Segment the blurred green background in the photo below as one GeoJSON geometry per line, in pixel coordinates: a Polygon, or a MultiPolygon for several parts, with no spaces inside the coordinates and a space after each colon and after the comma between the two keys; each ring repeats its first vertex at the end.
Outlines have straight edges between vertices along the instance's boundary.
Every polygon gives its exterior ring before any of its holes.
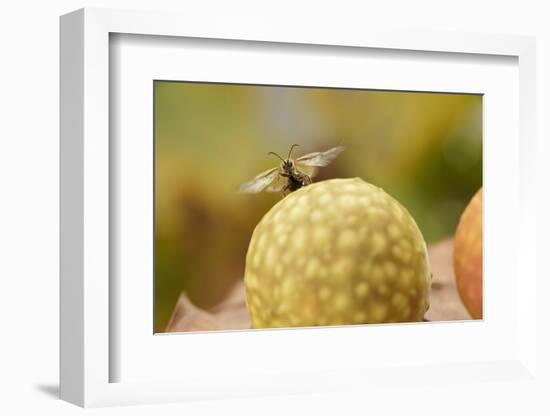
{"type": "Polygon", "coordinates": [[[156,268],[155,272],[156,332],[164,331],[181,290],[186,291],[194,304],[205,309],[219,302],[232,284],[243,276],[246,251],[251,234],[258,221],[280,197],[279,193],[241,194],[236,191],[240,184],[249,180],[261,171],[278,165],[279,160],[266,154],[270,151],[285,155],[292,143],[301,144],[292,154],[297,157],[307,152],[325,150],[339,144],[347,148],[333,164],[321,170],[316,180],[338,177],[358,177],[383,188],[402,203],[414,217],[428,243],[453,235],[460,215],[469,200],[482,183],[482,97],[477,95],[240,85],[154,81],[155,137],[156,268]]]}

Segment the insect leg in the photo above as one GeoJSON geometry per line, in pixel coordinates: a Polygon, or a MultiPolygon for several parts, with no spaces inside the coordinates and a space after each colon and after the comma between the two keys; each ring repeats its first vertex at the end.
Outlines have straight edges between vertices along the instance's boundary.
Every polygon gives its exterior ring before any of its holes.
{"type": "Polygon", "coordinates": [[[283,198],[287,195],[286,191],[287,191],[289,187],[288,182],[283,188],[281,194],[282,192],[282,196],[283,198]]]}

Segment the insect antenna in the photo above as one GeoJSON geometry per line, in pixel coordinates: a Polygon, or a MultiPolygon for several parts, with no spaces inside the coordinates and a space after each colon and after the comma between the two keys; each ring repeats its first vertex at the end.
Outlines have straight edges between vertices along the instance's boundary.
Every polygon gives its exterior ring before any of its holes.
{"type": "Polygon", "coordinates": [[[271,154],[277,157],[282,161],[285,162],[285,160],[280,157],[277,153],[273,152],[269,152],[266,154],[270,155],[271,154]]]}
{"type": "Polygon", "coordinates": [[[290,149],[288,155],[287,159],[290,159],[290,156],[294,147],[299,147],[299,144],[293,144],[290,149]]]}

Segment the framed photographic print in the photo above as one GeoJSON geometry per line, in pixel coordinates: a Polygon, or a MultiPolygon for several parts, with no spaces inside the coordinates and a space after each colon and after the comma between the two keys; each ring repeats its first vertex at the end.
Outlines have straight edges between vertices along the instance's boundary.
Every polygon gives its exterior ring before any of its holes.
{"type": "Polygon", "coordinates": [[[400,383],[515,381],[530,379],[534,373],[535,323],[534,219],[527,214],[532,207],[534,76],[534,40],[526,37],[467,34],[307,32],[248,21],[205,25],[187,15],[87,9],[61,17],[61,397],[82,407],[354,389],[400,383]]]}
{"type": "Polygon", "coordinates": [[[481,292],[482,95],[289,86],[255,85],[156,80],[154,84],[155,200],[155,332],[170,332],[335,325],[449,320],[482,319],[481,292]],[[469,270],[459,273],[462,300],[454,284],[452,239],[462,211],[477,192],[458,236],[457,261],[469,270]],[[280,145],[284,145],[284,153],[268,152],[280,145]],[[209,313],[194,305],[211,305],[209,313]],[[429,257],[424,242],[431,242],[429,257]]]}

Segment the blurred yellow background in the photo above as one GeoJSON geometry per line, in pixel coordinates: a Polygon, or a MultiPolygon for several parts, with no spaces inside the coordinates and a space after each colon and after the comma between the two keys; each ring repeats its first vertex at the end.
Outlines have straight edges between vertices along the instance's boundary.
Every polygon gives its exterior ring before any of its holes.
{"type": "Polygon", "coordinates": [[[452,235],[462,211],[471,197],[482,184],[482,97],[477,95],[263,86],[156,81],[154,85],[155,101],[155,158],[156,250],[155,269],[156,332],[163,332],[180,293],[185,290],[195,305],[206,308],[216,304],[235,281],[243,276],[246,251],[251,234],[258,221],[281,196],[277,193],[239,194],[236,188],[263,170],[277,166],[280,161],[266,152],[275,151],[284,157],[293,143],[300,144],[293,157],[343,144],[347,148],[329,167],[322,168],[316,180],[338,177],[358,177],[383,188],[402,203],[414,217],[428,243],[452,235]]]}

